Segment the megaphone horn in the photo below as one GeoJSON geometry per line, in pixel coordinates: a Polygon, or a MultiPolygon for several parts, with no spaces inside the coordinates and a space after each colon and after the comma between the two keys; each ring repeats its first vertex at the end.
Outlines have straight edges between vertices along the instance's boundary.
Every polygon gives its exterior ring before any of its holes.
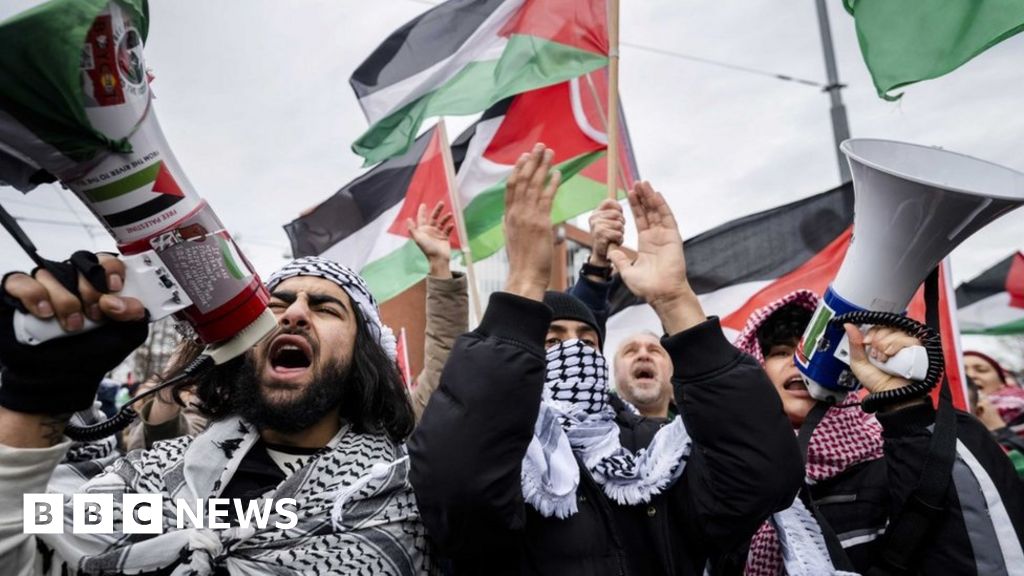
{"type": "MultiPolygon", "coordinates": [[[[794,356],[814,398],[838,400],[859,386],[850,375],[847,363],[848,345],[843,329],[829,321],[845,313],[864,311],[902,313],[925,278],[956,246],[992,221],[1024,204],[1024,174],[1009,168],[940,148],[876,139],[850,139],[839,146],[848,159],[852,173],[855,195],[853,236],[840,270],[816,309],[794,356]]],[[[913,379],[922,377],[927,368],[924,351],[908,349],[881,366],[886,371],[913,379]]]]}
{"type": "MultiPolygon", "coordinates": [[[[0,45],[28,63],[15,75],[8,70],[0,90],[0,178],[30,189],[32,171],[38,167],[56,176],[82,200],[111,233],[125,258],[126,272],[124,295],[139,298],[153,320],[173,314],[189,323],[201,341],[216,349],[218,362],[242,352],[277,325],[266,305],[270,296],[215,213],[191,185],[166,142],[151,105],[153,98],[143,57],[146,11],[133,4],[111,0],[104,6],[53,3],[9,20],[0,30],[0,45]],[[46,67],[60,69],[67,63],[77,65],[78,75],[59,74],[46,67]],[[40,61],[39,53],[61,55],[61,62],[40,61]],[[39,92],[60,94],[56,98],[37,98],[39,92]],[[77,18],[82,26],[68,27],[65,22],[77,18]],[[36,32],[28,44],[26,30],[36,32]],[[63,37],[44,36],[40,29],[63,37]],[[87,29],[83,37],[73,31],[87,29]]],[[[18,341],[31,346],[64,334],[56,322],[23,315],[15,319],[18,341]]]]}

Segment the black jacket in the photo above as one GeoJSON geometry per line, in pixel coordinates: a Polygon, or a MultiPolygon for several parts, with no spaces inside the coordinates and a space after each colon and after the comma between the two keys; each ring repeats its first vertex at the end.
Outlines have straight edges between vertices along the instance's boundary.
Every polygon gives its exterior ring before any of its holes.
{"type": "MultiPolygon", "coordinates": [[[[623,506],[609,500],[583,469],[578,495],[579,512],[568,519],[544,518],[524,503],[519,472],[532,435],[544,382],[545,364],[543,344],[551,313],[542,303],[499,292],[493,296],[480,327],[457,340],[435,393],[409,443],[412,481],[423,520],[436,543],[452,558],[456,574],[694,575],[703,573],[707,561],[747,540],[768,515],[790,505],[803,477],[799,451],[777,395],[758,364],[726,341],[716,318],[662,340],[674,363],[673,382],[694,446],[681,479],[647,505],[623,506]]],[[[633,450],[647,445],[660,423],[620,413],[619,421],[623,446],[633,450]]]]}
{"type": "MultiPolygon", "coordinates": [[[[920,574],[1024,574],[1024,558],[1012,551],[1015,545],[1019,551],[1024,531],[1024,487],[1018,479],[1011,463],[980,422],[963,412],[957,412],[958,459],[953,469],[953,480],[949,486],[945,512],[929,534],[914,563],[920,574]],[[997,527],[1003,529],[1003,545],[995,534],[997,527]]],[[[827,525],[824,532],[831,549],[842,548],[856,573],[867,573],[881,555],[887,526],[899,513],[917,483],[928,449],[936,411],[926,404],[877,415],[883,427],[884,457],[851,468],[829,480],[810,487],[810,493],[827,525]]],[[[746,547],[731,556],[726,574],[741,574],[747,552],[746,547]]]]}

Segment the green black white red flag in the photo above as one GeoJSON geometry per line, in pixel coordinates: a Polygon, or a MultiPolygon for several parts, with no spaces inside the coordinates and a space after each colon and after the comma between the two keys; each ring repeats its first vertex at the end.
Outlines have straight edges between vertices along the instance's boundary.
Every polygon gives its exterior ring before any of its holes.
{"type": "MultiPolygon", "coordinates": [[[[481,120],[465,131],[452,145],[457,169],[457,188],[463,210],[467,239],[475,260],[483,260],[504,246],[502,227],[505,182],[520,155],[531,150],[536,143],[542,142],[554,151],[554,166],[562,172],[562,182],[552,207],[552,223],[558,223],[593,209],[607,196],[606,132],[604,107],[607,100],[607,69],[603,68],[572,80],[521,94],[500,103],[485,112],[481,120]]],[[[624,116],[619,107],[619,190],[620,196],[639,177],[624,116]]]]}
{"type": "Polygon", "coordinates": [[[956,290],[959,323],[963,333],[995,335],[1007,335],[1024,334],[1024,252],[1017,252],[970,280],[961,284],[956,290]]]}
{"type": "MultiPolygon", "coordinates": [[[[410,287],[427,275],[429,263],[409,236],[405,223],[406,218],[414,218],[420,202],[432,206],[442,200],[451,205],[442,153],[440,131],[436,127],[419,137],[404,155],[387,160],[342,188],[325,201],[284,226],[290,240],[294,256],[321,255],[342,263],[361,273],[378,301],[386,301],[410,287]]],[[[450,240],[454,249],[460,247],[457,235],[454,231],[450,240]]]]}
{"type": "Polygon", "coordinates": [[[433,116],[476,114],[510,96],[567,80],[608,65],[607,0],[449,0],[408,22],[386,39],[355,71],[349,81],[371,126],[352,146],[370,165],[406,151],[425,119],[433,116]]]}

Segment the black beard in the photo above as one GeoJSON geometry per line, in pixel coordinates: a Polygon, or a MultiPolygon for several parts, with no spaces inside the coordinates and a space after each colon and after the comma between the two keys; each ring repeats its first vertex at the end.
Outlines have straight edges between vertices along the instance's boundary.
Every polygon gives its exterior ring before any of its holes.
{"type": "Polygon", "coordinates": [[[250,354],[243,362],[231,384],[231,395],[234,412],[261,430],[268,429],[285,434],[301,432],[320,421],[327,414],[338,407],[347,387],[351,364],[347,362],[336,361],[325,365],[315,376],[301,396],[284,404],[269,404],[261,393],[260,372],[250,354]]]}

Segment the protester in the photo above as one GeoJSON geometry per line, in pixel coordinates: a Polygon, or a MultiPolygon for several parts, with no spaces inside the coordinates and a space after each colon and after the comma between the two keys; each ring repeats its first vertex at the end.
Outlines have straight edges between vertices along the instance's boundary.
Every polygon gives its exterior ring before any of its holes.
{"type": "Polygon", "coordinates": [[[1013,463],[1020,477],[1024,479],[1024,390],[1009,383],[1006,371],[996,360],[985,354],[977,351],[965,351],[964,362],[972,411],[991,433],[996,440],[1003,448],[1013,463]]]}
{"type": "Polygon", "coordinates": [[[1007,377],[1006,372],[999,362],[988,355],[978,351],[969,350],[963,353],[964,368],[967,374],[974,382],[980,392],[987,395],[995,393],[1007,386],[1007,377]]]}
{"type": "MultiPolygon", "coordinates": [[[[866,574],[873,568],[900,574],[882,560],[891,558],[893,548],[907,545],[905,540],[891,540],[914,489],[919,485],[923,461],[929,457],[930,427],[935,423],[935,411],[926,396],[883,407],[875,419],[864,413],[855,394],[834,405],[816,401],[810,394],[793,360],[794,351],[818,303],[817,295],[800,289],[754,312],[735,344],[760,361],[774,385],[793,428],[801,436],[806,465],[806,487],[792,507],[765,523],[747,548],[737,552],[723,568],[723,573],[744,573],[749,575],[826,574],[836,569],[866,574]]],[[[1024,565],[1020,542],[1024,529],[1024,495],[1008,461],[978,422],[960,411],[956,419],[957,453],[944,509],[933,514],[927,524],[917,526],[927,534],[918,549],[897,550],[910,557],[910,574],[954,574],[1011,573],[1024,565]]],[[[885,374],[866,361],[865,343],[871,346],[870,353],[883,361],[917,340],[890,328],[874,328],[862,337],[857,329],[848,325],[853,373],[869,392],[905,387],[910,382],[885,374]]]]}
{"type": "Polygon", "coordinates": [[[650,418],[667,419],[673,406],[673,390],[670,378],[673,372],[672,361],[657,336],[649,332],[642,332],[629,337],[621,343],[614,357],[613,364],[616,390],[621,398],[636,408],[641,415],[650,418]]]}
{"type": "Polygon", "coordinates": [[[559,179],[557,171],[548,178],[552,153],[540,145],[518,161],[506,187],[505,231],[510,269],[505,291],[493,294],[480,327],[458,339],[443,373],[441,383],[410,440],[411,477],[430,535],[451,558],[454,574],[703,574],[709,559],[745,540],[769,514],[790,504],[800,479],[797,446],[763,371],[724,340],[716,318],[706,319],[685,278],[681,238],[665,201],[645,183],[629,193],[639,232],[639,257],[632,264],[620,251],[610,254],[628,286],[653,306],[669,335],[662,343],[673,359],[675,392],[686,416],[686,426],[647,427],[630,435],[608,416],[605,359],[582,339],[593,338],[600,347],[600,335],[578,320],[545,352],[545,339],[551,340],[552,309],[543,303],[551,272],[552,235],[549,212],[559,179]],[[609,455],[593,451],[597,439],[614,447],[609,455]],[[586,439],[588,429],[598,436],[590,443],[586,439]]]}
{"type": "MultiPolygon", "coordinates": [[[[5,276],[0,314],[0,465],[0,573],[14,575],[76,573],[275,574],[422,574],[431,571],[426,539],[406,477],[408,465],[401,442],[413,426],[412,410],[395,366],[395,337],[380,321],[377,307],[362,278],[342,266],[322,258],[301,258],[269,277],[270,305],[280,325],[243,357],[235,359],[194,384],[194,394],[212,423],[202,434],[158,443],[152,450],[135,451],[74,488],[61,484],[70,511],[71,493],[110,493],[118,503],[124,493],[153,493],[163,497],[162,535],[85,534],[66,528],[62,534],[24,534],[21,495],[46,491],[49,477],[69,478],[54,469],[71,443],[61,436],[70,413],[90,406],[101,377],[146,338],[140,302],[115,296],[125,270],[120,262],[104,254],[78,273],[67,263],[60,283],[44,269],[33,277],[16,273],[5,276]],[[195,528],[186,514],[183,529],[176,526],[175,497],[190,502],[215,497],[239,499],[242,504],[294,498],[295,526],[275,507],[265,528],[243,525],[230,506],[231,529],[195,528]],[[110,321],[97,329],[31,347],[18,344],[13,337],[12,318],[15,305],[43,318],[57,315],[63,326],[80,327],[81,310],[97,306],[110,321]],[[77,285],[81,300],[65,287],[77,285]]],[[[121,528],[119,506],[114,527],[121,528]]]]}

